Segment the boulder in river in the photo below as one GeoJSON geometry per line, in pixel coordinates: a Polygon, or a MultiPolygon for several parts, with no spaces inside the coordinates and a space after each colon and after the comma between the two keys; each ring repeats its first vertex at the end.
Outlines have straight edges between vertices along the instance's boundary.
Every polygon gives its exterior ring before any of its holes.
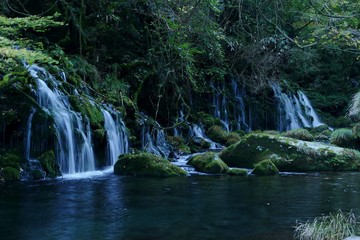
{"type": "Polygon", "coordinates": [[[359,170],[360,164],[360,152],[352,149],[348,149],[339,147],[317,142],[311,142],[298,140],[290,138],[262,133],[252,133],[245,136],[237,143],[232,145],[221,152],[219,156],[228,166],[233,167],[253,168],[258,163],[263,160],[267,159],[271,160],[280,171],[320,171],[345,170],[354,171],[359,170]]]}

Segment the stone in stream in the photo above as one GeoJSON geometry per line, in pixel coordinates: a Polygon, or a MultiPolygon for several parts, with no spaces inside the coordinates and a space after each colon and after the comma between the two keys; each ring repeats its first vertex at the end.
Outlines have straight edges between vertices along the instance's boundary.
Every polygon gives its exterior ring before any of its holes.
{"type": "Polygon", "coordinates": [[[348,149],[317,142],[308,142],[280,136],[262,133],[252,133],[245,136],[237,143],[232,145],[221,152],[219,156],[229,167],[252,168],[258,163],[266,159],[270,159],[280,171],[331,171],[335,170],[346,171],[354,171],[359,170],[360,162],[360,152],[352,149],[348,149]]]}

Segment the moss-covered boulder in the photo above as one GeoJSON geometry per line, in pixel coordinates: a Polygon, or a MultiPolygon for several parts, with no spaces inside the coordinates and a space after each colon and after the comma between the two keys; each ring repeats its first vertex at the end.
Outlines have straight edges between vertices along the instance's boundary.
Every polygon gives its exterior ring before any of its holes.
{"type": "Polygon", "coordinates": [[[318,126],[310,129],[311,134],[315,135],[327,130],[329,130],[329,126],[324,124],[319,126],[318,126]]]}
{"type": "Polygon", "coordinates": [[[50,150],[41,155],[38,159],[41,165],[43,170],[45,171],[47,176],[53,178],[61,175],[60,169],[58,164],[56,160],[54,152],[51,150],[50,150]]]}
{"type": "Polygon", "coordinates": [[[12,167],[6,167],[2,169],[1,174],[4,180],[7,181],[19,181],[20,179],[20,174],[19,170],[12,167]]]}
{"type": "Polygon", "coordinates": [[[228,175],[233,176],[246,176],[248,175],[248,171],[246,169],[234,168],[229,168],[227,172],[228,175]]]}
{"type": "Polygon", "coordinates": [[[172,164],[166,159],[156,155],[148,153],[140,153],[138,154],[125,154],[120,156],[114,167],[114,173],[118,175],[144,176],[166,177],[173,176],[182,176],[187,175],[187,172],[180,168],[172,164]]]}
{"type": "Polygon", "coordinates": [[[278,168],[276,167],[272,161],[267,159],[268,160],[264,160],[256,164],[252,172],[252,174],[259,175],[269,176],[272,175],[277,175],[279,172],[278,168]]]}
{"type": "Polygon", "coordinates": [[[332,133],[330,137],[330,143],[331,143],[338,146],[343,147],[351,148],[355,147],[355,138],[353,137],[353,133],[351,129],[343,128],[339,128],[341,129],[337,129],[333,132],[332,133]]]}
{"type": "Polygon", "coordinates": [[[191,157],[187,163],[189,165],[193,166],[197,171],[205,173],[214,173],[212,174],[221,173],[226,173],[229,169],[227,165],[220,159],[216,153],[212,152],[206,152],[206,153],[195,155],[191,157]]]}
{"type": "Polygon", "coordinates": [[[313,141],[315,140],[313,135],[307,130],[302,128],[298,128],[300,129],[296,129],[288,131],[283,134],[283,136],[292,138],[307,141],[313,141]]]}
{"type": "Polygon", "coordinates": [[[360,162],[360,152],[355,150],[332,146],[323,143],[303,141],[285,137],[260,133],[253,133],[245,136],[237,143],[223,150],[219,156],[228,166],[233,167],[253,168],[255,164],[267,159],[271,160],[280,171],[318,171],[341,170],[359,170],[360,162]]]}
{"type": "Polygon", "coordinates": [[[6,153],[2,155],[0,155],[0,168],[11,167],[16,169],[20,169],[20,156],[18,154],[12,153],[6,153]]]}
{"type": "Polygon", "coordinates": [[[191,153],[191,150],[189,146],[188,146],[183,138],[179,136],[167,136],[167,140],[170,145],[174,148],[174,150],[182,154],[187,154],[191,153]]]}
{"type": "Polygon", "coordinates": [[[239,141],[241,137],[240,136],[240,135],[235,132],[229,132],[225,131],[222,127],[216,125],[211,127],[210,127],[207,132],[207,136],[212,140],[215,142],[219,143],[226,146],[229,146],[239,141]]]}

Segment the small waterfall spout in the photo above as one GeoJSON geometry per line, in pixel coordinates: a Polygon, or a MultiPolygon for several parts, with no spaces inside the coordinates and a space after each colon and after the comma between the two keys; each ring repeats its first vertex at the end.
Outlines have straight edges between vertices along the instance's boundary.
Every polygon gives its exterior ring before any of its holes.
{"type": "Polygon", "coordinates": [[[28,161],[30,161],[30,152],[31,142],[32,124],[32,120],[34,115],[37,109],[33,108],[32,109],[28,119],[26,127],[26,134],[25,151],[25,159],[28,161]]]}
{"type": "Polygon", "coordinates": [[[44,69],[35,65],[31,65],[28,69],[30,74],[37,81],[37,92],[36,90],[38,104],[40,105],[45,112],[52,116],[54,120],[55,134],[57,139],[56,150],[56,155],[62,174],[71,174],[95,170],[95,164],[93,150],[91,144],[91,138],[90,127],[88,121],[84,121],[80,113],[73,111],[66,95],[58,89],[60,84],[53,76],[44,69]],[[52,89],[48,86],[51,85],[52,89]],[[84,131],[86,128],[86,134],[84,131]]]}
{"type": "Polygon", "coordinates": [[[106,109],[102,109],[102,114],[103,112],[105,123],[105,128],[108,142],[107,147],[107,161],[110,166],[113,166],[117,160],[119,155],[126,153],[128,153],[129,145],[128,136],[126,132],[126,128],[124,123],[122,122],[120,117],[118,113],[109,107],[106,109]],[[115,115],[115,121],[112,115],[115,115]],[[109,113],[112,112],[112,114],[109,113]]]}

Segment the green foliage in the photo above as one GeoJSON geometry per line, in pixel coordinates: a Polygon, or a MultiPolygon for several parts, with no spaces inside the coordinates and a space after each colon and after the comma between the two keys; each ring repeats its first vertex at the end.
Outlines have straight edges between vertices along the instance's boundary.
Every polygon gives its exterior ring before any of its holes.
{"type": "Polygon", "coordinates": [[[279,171],[272,161],[268,159],[266,159],[256,164],[253,169],[252,174],[259,175],[269,176],[270,175],[276,175],[280,172],[279,171]]]}
{"type": "Polygon", "coordinates": [[[240,136],[240,135],[235,132],[229,132],[225,131],[222,127],[216,125],[211,127],[210,127],[207,132],[207,136],[212,140],[218,143],[222,144],[226,146],[229,146],[239,141],[241,137],[240,136]]]}
{"type": "Polygon", "coordinates": [[[12,167],[5,167],[5,169],[4,167],[0,173],[5,181],[16,181],[20,180],[20,175],[19,170],[12,167]]]}
{"type": "Polygon", "coordinates": [[[187,154],[191,153],[191,150],[189,146],[188,147],[185,141],[182,137],[176,136],[167,136],[167,140],[170,145],[172,146],[178,151],[182,154],[187,154]]]}
{"type": "Polygon", "coordinates": [[[2,155],[0,155],[0,168],[3,167],[11,167],[16,169],[20,169],[20,159],[19,155],[12,153],[6,153],[2,155]]]}
{"type": "Polygon", "coordinates": [[[206,173],[214,173],[212,174],[221,173],[226,173],[229,169],[227,165],[222,161],[216,153],[210,152],[206,152],[206,153],[195,155],[190,158],[187,163],[187,164],[192,166],[198,171],[206,173]]]}
{"type": "Polygon", "coordinates": [[[331,213],[328,215],[317,217],[310,221],[304,223],[298,222],[297,223],[294,233],[294,238],[300,240],[324,239],[333,240],[342,240],[348,237],[353,236],[359,234],[359,229],[357,217],[352,212],[346,213],[339,210],[338,212],[331,213]]]}
{"type": "Polygon", "coordinates": [[[333,144],[343,147],[353,147],[354,142],[354,138],[352,134],[352,129],[342,128],[336,130],[331,134],[330,141],[333,144]]]}
{"type": "Polygon", "coordinates": [[[167,160],[163,158],[153,154],[145,153],[141,153],[137,154],[130,154],[120,155],[119,158],[114,167],[114,173],[118,175],[143,176],[165,177],[176,176],[183,176],[187,174],[184,170],[172,164],[167,160]]]}
{"type": "Polygon", "coordinates": [[[291,130],[283,134],[283,136],[297,139],[307,141],[314,141],[314,137],[313,136],[308,130],[300,128],[301,129],[297,129],[291,130]]]}

